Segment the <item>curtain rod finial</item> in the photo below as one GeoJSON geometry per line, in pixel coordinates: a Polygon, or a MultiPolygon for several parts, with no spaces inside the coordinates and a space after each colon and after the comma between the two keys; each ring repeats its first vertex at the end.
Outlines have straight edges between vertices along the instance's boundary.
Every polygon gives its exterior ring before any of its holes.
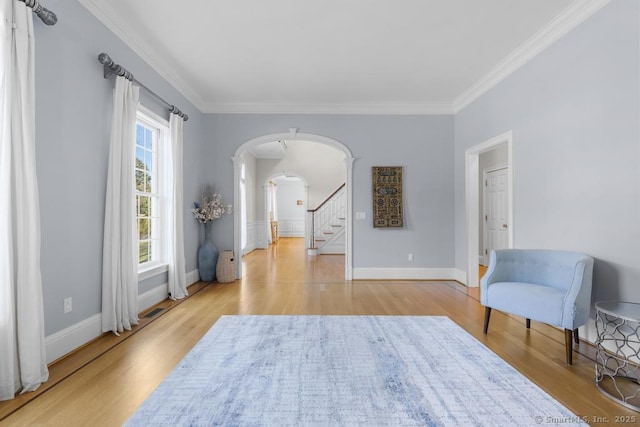
{"type": "Polygon", "coordinates": [[[98,57],[99,62],[103,64],[104,65],[109,65],[113,63],[113,62],[109,55],[105,53],[101,53],[98,57]]]}
{"type": "Polygon", "coordinates": [[[55,13],[43,7],[40,7],[36,12],[37,14],[46,25],[52,26],[56,24],[57,22],[57,17],[55,13]]]}
{"type": "Polygon", "coordinates": [[[20,0],[28,7],[32,8],[33,12],[37,14],[37,16],[41,19],[44,24],[51,26],[57,24],[57,17],[55,13],[51,11],[39,4],[37,0],[20,0]]]}

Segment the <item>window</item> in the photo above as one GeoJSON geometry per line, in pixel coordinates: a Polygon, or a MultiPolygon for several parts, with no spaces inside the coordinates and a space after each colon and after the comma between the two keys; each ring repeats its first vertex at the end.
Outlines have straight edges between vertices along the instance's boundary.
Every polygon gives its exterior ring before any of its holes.
{"type": "Polygon", "coordinates": [[[137,119],[135,148],[136,210],[139,271],[165,264],[166,256],[164,252],[163,229],[163,212],[167,207],[163,205],[163,200],[166,200],[163,179],[167,173],[163,156],[167,148],[168,126],[148,113],[139,110],[137,119]]]}

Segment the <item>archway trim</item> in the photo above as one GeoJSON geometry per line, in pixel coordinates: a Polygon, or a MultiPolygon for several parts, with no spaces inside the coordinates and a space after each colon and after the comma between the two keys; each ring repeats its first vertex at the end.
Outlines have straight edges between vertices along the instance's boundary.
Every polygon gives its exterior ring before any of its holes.
{"type": "MultiPolygon", "coordinates": [[[[345,263],[345,280],[352,280],[353,276],[353,216],[352,212],[353,194],[352,184],[353,178],[353,163],[355,159],[347,146],[335,139],[321,135],[302,133],[298,133],[296,128],[290,128],[288,133],[268,134],[251,139],[240,145],[232,158],[234,165],[234,206],[240,207],[240,180],[241,168],[244,163],[242,155],[253,147],[265,143],[282,140],[314,142],[324,144],[342,151],[345,155],[346,187],[347,196],[346,207],[346,224],[345,263]]],[[[234,250],[236,254],[241,254],[241,214],[240,209],[234,209],[234,250]]],[[[237,277],[242,278],[242,262],[237,262],[237,277]]]]}

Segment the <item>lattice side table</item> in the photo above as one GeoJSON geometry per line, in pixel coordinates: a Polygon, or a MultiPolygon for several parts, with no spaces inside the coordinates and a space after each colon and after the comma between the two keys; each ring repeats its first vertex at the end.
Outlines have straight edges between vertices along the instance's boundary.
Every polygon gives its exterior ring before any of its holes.
{"type": "Polygon", "coordinates": [[[640,303],[606,301],[595,303],[597,336],[596,347],[595,382],[597,387],[603,394],[629,408],[640,412],[640,303]]]}

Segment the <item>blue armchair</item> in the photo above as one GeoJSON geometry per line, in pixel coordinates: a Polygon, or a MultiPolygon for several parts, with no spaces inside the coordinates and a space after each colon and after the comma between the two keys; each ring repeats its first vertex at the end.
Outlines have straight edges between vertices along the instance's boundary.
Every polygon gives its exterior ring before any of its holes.
{"type": "Polygon", "coordinates": [[[526,325],[529,329],[531,319],[565,329],[566,363],[572,365],[572,341],[579,343],[578,328],[587,322],[590,313],[593,263],[593,258],[580,253],[550,250],[534,250],[508,249],[491,251],[489,267],[480,284],[481,302],[485,307],[484,333],[487,334],[489,321],[492,308],[526,318],[526,325]]]}

